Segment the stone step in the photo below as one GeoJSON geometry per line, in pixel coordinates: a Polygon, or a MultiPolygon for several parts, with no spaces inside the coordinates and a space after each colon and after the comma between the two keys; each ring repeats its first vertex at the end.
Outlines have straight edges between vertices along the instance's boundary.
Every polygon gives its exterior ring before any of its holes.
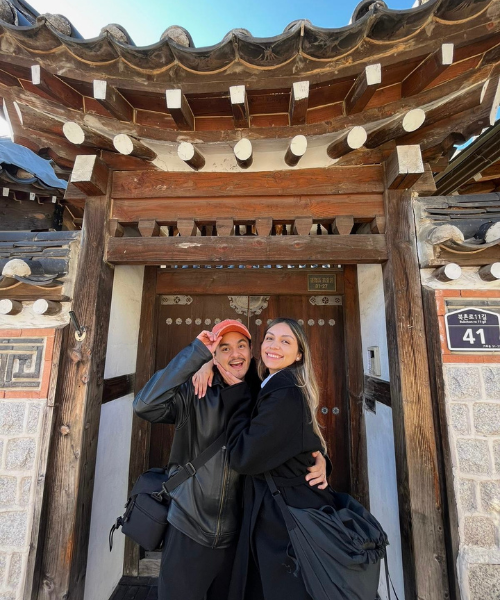
{"type": "Polygon", "coordinates": [[[139,577],[157,577],[159,576],[161,557],[161,552],[146,552],[145,557],[139,561],[139,577]]]}

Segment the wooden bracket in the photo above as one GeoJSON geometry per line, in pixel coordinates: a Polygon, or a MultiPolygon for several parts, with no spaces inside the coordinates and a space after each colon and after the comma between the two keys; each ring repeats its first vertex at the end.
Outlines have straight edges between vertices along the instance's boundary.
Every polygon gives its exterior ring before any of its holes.
{"type": "Polygon", "coordinates": [[[109,220],[109,233],[110,237],[123,237],[124,233],[124,229],[123,227],[116,218],[113,218],[109,220]]]}
{"type": "Polygon", "coordinates": [[[248,101],[245,85],[241,85],[239,86],[232,86],[229,88],[231,105],[235,128],[248,128],[250,124],[248,101]]]}
{"type": "Polygon", "coordinates": [[[175,89],[171,90],[166,90],[166,101],[167,107],[178,129],[182,131],[193,131],[195,128],[195,118],[187,100],[185,96],[180,89],[175,89]]]}
{"type": "Polygon", "coordinates": [[[146,219],[140,219],[138,223],[138,228],[140,232],[142,237],[155,237],[160,235],[160,227],[156,220],[146,219]]]}
{"type": "Polygon", "coordinates": [[[40,90],[43,94],[56,102],[73,109],[79,110],[83,110],[83,96],[77,91],[49,72],[39,65],[32,65],[31,70],[32,82],[36,89],[40,90]]]}
{"type": "Polygon", "coordinates": [[[309,235],[313,225],[313,221],[312,217],[299,217],[294,220],[293,229],[293,233],[296,235],[309,235]]]}
{"type": "Polygon", "coordinates": [[[255,221],[255,225],[258,236],[270,236],[273,224],[273,221],[271,217],[258,217],[255,221]]]}
{"type": "Polygon", "coordinates": [[[119,91],[104,80],[93,80],[93,90],[94,98],[111,114],[116,118],[122,121],[133,121],[134,117],[134,110],[130,103],[127,101],[119,91]]]}
{"type": "Polygon", "coordinates": [[[366,66],[364,70],[356,79],[353,85],[347,94],[344,103],[344,111],[346,115],[358,113],[364,109],[375,92],[381,85],[381,63],[366,66]]]}
{"type": "Polygon", "coordinates": [[[397,146],[386,162],[386,185],[388,189],[407,189],[413,186],[415,182],[423,176],[425,170],[419,145],[409,145],[407,146],[397,146]]]}
{"type": "Polygon", "coordinates": [[[309,81],[302,81],[293,83],[291,91],[289,111],[289,117],[290,125],[302,125],[306,124],[307,113],[309,97],[309,81]]]}
{"type": "Polygon", "coordinates": [[[452,43],[444,43],[437,51],[430,55],[411,72],[404,80],[402,84],[402,97],[407,97],[417,94],[433,83],[453,62],[454,46],[452,43]]]}
{"type": "Polygon", "coordinates": [[[216,219],[216,225],[217,235],[224,237],[234,235],[234,223],[233,219],[216,219]]]}
{"type": "Polygon", "coordinates": [[[105,195],[107,191],[109,170],[107,166],[101,159],[94,155],[78,155],[76,158],[70,181],[74,185],[88,196],[98,196],[105,195]]]}
{"type": "Polygon", "coordinates": [[[179,232],[180,236],[185,237],[195,236],[198,230],[194,219],[177,219],[177,228],[179,232]]]}
{"type": "Polygon", "coordinates": [[[339,216],[334,219],[332,227],[334,234],[343,235],[349,235],[354,227],[354,218],[351,216],[339,216]]]}

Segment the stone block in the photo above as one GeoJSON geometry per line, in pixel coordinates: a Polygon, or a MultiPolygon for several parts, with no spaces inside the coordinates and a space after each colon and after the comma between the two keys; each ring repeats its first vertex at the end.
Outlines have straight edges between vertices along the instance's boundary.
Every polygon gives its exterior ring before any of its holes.
{"type": "Polygon", "coordinates": [[[0,505],[4,506],[14,504],[16,498],[17,478],[8,476],[0,476],[0,505]]]}
{"type": "Polygon", "coordinates": [[[470,425],[469,408],[467,404],[451,403],[450,406],[450,419],[451,425],[454,430],[459,433],[466,434],[470,433],[470,425]]]}
{"type": "Polygon", "coordinates": [[[18,439],[8,440],[6,452],[6,468],[9,470],[29,470],[33,469],[36,450],[36,443],[34,439],[28,438],[22,438],[18,439]]]}
{"type": "Polygon", "coordinates": [[[497,473],[500,473],[500,439],[499,441],[495,441],[493,445],[493,451],[494,457],[495,469],[497,473]]]}
{"type": "Polygon", "coordinates": [[[462,473],[475,474],[490,474],[492,470],[488,442],[484,440],[467,439],[459,438],[456,442],[459,468],[462,473]]]}
{"type": "Polygon", "coordinates": [[[26,404],[22,402],[2,402],[0,405],[0,435],[16,435],[22,433],[26,408],[26,404]]]}
{"type": "Polygon", "coordinates": [[[486,395],[489,398],[500,401],[500,367],[483,366],[482,370],[484,383],[485,387],[486,395]]]}
{"type": "Polygon", "coordinates": [[[41,408],[40,404],[31,404],[28,409],[28,416],[26,430],[27,434],[33,434],[37,433],[40,418],[41,408]]]}
{"type": "Polygon", "coordinates": [[[478,400],[482,398],[480,375],[479,367],[451,366],[446,366],[446,391],[450,399],[457,400],[463,400],[467,399],[474,400],[478,400]]]}
{"type": "Polygon", "coordinates": [[[0,600],[16,600],[16,596],[12,593],[6,592],[5,593],[1,592],[0,593],[0,600]]]}
{"type": "Polygon", "coordinates": [[[26,544],[27,512],[16,512],[4,512],[0,513],[0,546],[7,546],[22,547],[26,544]]]}
{"type": "Polygon", "coordinates": [[[486,481],[480,482],[480,491],[481,505],[484,511],[491,512],[500,513],[500,480],[496,480],[494,481],[486,481]]]}
{"type": "Polygon", "coordinates": [[[1,588],[5,578],[6,572],[7,558],[7,554],[3,553],[0,553],[0,586],[1,588]]]}
{"type": "Polygon", "coordinates": [[[482,435],[500,435],[500,403],[494,403],[490,402],[488,403],[476,403],[473,407],[473,421],[476,432],[482,435]]]}
{"type": "Polygon", "coordinates": [[[474,480],[464,479],[460,479],[459,484],[459,497],[461,509],[465,512],[472,512],[477,511],[477,496],[476,483],[474,480]]]}
{"type": "Polygon", "coordinates": [[[8,585],[11,587],[16,588],[19,584],[21,580],[22,568],[23,562],[23,558],[22,554],[18,553],[12,554],[10,564],[8,576],[8,585]]]}
{"type": "Polygon", "coordinates": [[[29,503],[32,481],[32,477],[25,477],[21,479],[19,493],[19,503],[21,506],[25,506],[29,503]]]}
{"type": "Polygon", "coordinates": [[[496,564],[478,564],[476,565],[471,565],[469,572],[469,578],[470,600],[498,600],[500,597],[500,565],[496,564]]]}
{"type": "Polygon", "coordinates": [[[496,545],[496,528],[494,522],[489,517],[475,516],[470,516],[465,518],[464,523],[464,543],[467,545],[472,545],[484,548],[492,547],[496,545]]]}

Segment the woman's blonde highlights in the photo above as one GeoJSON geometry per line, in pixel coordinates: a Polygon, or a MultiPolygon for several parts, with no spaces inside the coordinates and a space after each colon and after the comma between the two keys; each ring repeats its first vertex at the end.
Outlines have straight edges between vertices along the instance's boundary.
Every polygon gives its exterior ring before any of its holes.
{"type": "MultiPolygon", "coordinates": [[[[276,318],[265,328],[264,338],[270,328],[280,323],[284,323],[288,325],[296,338],[301,359],[288,367],[294,371],[296,378],[298,387],[301,388],[308,405],[310,411],[312,427],[320,440],[324,450],[326,450],[326,442],[323,435],[318,421],[317,414],[320,396],[318,383],[314,369],[310,347],[306,335],[302,328],[296,320],[288,318],[276,318]]],[[[260,356],[258,366],[258,371],[259,375],[263,380],[267,375],[267,369],[260,356]]]]}

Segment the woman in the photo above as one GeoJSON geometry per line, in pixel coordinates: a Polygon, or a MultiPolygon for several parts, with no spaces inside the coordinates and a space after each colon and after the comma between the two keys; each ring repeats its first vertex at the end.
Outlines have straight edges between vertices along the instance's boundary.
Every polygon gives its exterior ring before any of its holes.
{"type": "Polygon", "coordinates": [[[218,365],[221,374],[230,387],[225,388],[221,395],[227,417],[227,445],[231,467],[236,471],[246,475],[243,524],[238,545],[229,598],[233,600],[311,600],[300,577],[294,576],[295,564],[289,553],[289,536],[282,516],[264,478],[264,473],[270,472],[287,504],[299,508],[320,508],[333,502],[331,488],[310,487],[303,479],[314,460],[311,453],[326,448],[316,415],[319,399],[319,393],[306,336],[297,322],[291,319],[282,318],[273,320],[266,330],[261,349],[260,374],[264,379],[257,401],[253,403],[248,387],[218,365]]]}

